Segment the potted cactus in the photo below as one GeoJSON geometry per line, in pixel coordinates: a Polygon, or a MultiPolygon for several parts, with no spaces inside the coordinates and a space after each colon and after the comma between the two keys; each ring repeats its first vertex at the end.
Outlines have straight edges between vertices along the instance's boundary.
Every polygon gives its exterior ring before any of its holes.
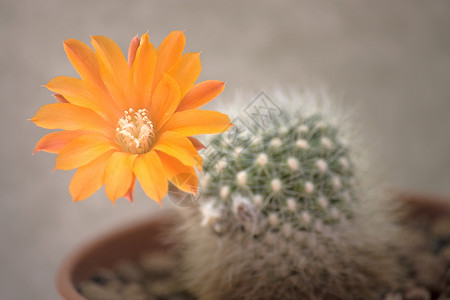
{"type": "MultiPolygon", "coordinates": [[[[217,97],[224,90],[224,81],[209,80],[196,84],[201,68],[199,53],[182,53],[185,45],[184,33],[177,31],[169,34],[156,50],[147,33],[131,40],[127,60],[116,43],[105,36],[92,36],[93,49],[78,40],[68,40],[63,44],[68,57],[82,79],[58,76],[45,86],[54,93],[57,102],[43,106],[31,120],[40,127],[62,130],[48,134],[38,141],[35,150],[57,153],[55,169],[76,170],[69,189],[74,202],[85,200],[104,184],[106,194],[113,203],[122,196],[132,201],[136,179],[148,197],[160,203],[171,187],[182,194],[193,195],[195,206],[157,217],[98,241],[79,251],[65,262],[58,276],[58,286],[65,299],[118,300],[166,298],[214,300],[221,299],[378,299],[385,297],[390,300],[402,299],[403,279],[410,272],[401,265],[401,243],[413,245],[395,221],[395,206],[362,171],[349,133],[334,112],[330,114],[324,109],[316,109],[318,100],[314,96],[312,107],[302,95],[291,98],[280,96],[275,103],[262,93],[231,125],[229,116],[219,112],[197,109],[217,97]],[[195,135],[223,133],[214,137],[204,146],[195,135]],[[268,114],[258,113],[263,108],[268,114]],[[122,259],[129,260],[116,265],[122,259]],[[140,257],[140,266],[135,262],[140,257]]],[[[432,281],[430,276],[416,276],[423,286],[433,286],[433,296],[450,285],[440,279],[449,268],[450,240],[445,222],[440,231],[439,247],[431,247],[446,263],[434,263],[432,281]]],[[[405,295],[406,299],[429,299],[420,289],[405,295]]],[[[444,291],[441,298],[448,295],[450,291],[444,291]]]]}

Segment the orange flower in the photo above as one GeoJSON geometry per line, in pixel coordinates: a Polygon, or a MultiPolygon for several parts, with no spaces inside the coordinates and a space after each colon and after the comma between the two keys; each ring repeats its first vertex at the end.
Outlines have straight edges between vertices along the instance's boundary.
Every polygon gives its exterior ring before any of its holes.
{"type": "Polygon", "coordinates": [[[168,192],[168,180],[185,192],[195,193],[198,183],[196,168],[201,170],[202,160],[197,151],[204,146],[193,135],[224,132],[231,125],[229,117],[216,111],[197,110],[224,90],[224,82],[210,80],[195,84],[201,70],[199,53],[182,53],[185,45],[184,33],[177,31],[169,34],[157,49],[149,42],[148,33],[131,40],[128,55],[128,62],[115,42],[105,36],[92,36],[92,44],[95,52],[87,45],[77,40],[69,39],[63,43],[68,58],[82,79],[60,76],[51,80],[46,87],[55,93],[56,103],[42,106],[31,121],[43,128],[64,130],[45,135],[36,145],[35,152],[42,150],[57,154],[55,169],[68,170],[78,168],[70,184],[70,192],[74,201],[80,201],[92,195],[104,184],[107,196],[114,203],[117,198],[124,196],[131,201],[136,177],[147,195],[159,203],[168,192]]]}

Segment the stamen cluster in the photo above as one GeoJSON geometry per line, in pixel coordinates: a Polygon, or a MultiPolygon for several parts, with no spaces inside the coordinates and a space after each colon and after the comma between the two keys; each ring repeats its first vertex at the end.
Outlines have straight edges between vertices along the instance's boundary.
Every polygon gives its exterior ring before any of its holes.
{"type": "Polygon", "coordinates": [[[155,136],[153,123],[149,119],[147,115],[148,111],[145,109],[140,109],[135,112],[131,107],[128,111],[124,111],[124,115],[118,120],[116,131],[116,141],[121,146],[123,151],[136,154],[143,154],[150,151],[155,141],[155,136]]]}

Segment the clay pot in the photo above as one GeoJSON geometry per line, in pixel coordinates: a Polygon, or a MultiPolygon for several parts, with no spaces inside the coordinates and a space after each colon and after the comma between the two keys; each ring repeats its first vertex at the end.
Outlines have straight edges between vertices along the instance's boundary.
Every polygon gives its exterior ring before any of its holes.
{"type": "Polygon", "coordinates": [[[167,233],[176,223],[173,212],[167,211],[163,211],[152,216],[147,219],[125,227],[122,226],[121,229],[99,238],[84,246],[78,249],[65,260],[59,269],[56,280],[56,284],[59,292],[62,297],[67,300],[87,300],[77,292],[76,287],[79,283],[88,278],[97,268],[107,268],[124,259],[132,259],[137,257],[143,253],[155,251],[164,251],[174,246],[167,242],[163,242],[163,238],[167,233]]]}
{"type": "MultiPolygon", "coordinates": [[[[167,233],[176,223],[175,213],[168,211],[164,211],[141,222],[121,229],[108,235],[99,238],[76,251],[66,259],[59,270],[57,277],[57,287],[62,297],[67,300],[87,300],[78,293],[75,287],[82,281],[86,279],[98,268],[107,268],[112,266],[117,262],[124,259],[132,259],[146,252],[166,250],[174,246],[163,241],[167,233]]],[[[450,202],[434,196],[427,195],[423,195],[416,193],[401,193],[397,198],[404,208],[402,216],[406,217],[403,222],[427,221],[436,218],[450,218],[450,202]]]]}
{"type": "Polygon", "coordinates": [[[408,219],[404,221],[406,221],[421,222],[427,222],[433,220],[450,217],[450,201],[446,198],[439,196],[422,193],[402,192],[404,193],[398,193],[397,199],[402,205],[405,210],[405,214],[404,216],[408,219]]]}

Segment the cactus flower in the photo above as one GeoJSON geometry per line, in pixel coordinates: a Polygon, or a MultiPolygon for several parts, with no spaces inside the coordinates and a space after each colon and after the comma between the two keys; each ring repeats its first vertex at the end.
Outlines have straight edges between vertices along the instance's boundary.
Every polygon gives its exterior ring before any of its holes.
{"type": "Polygon", "coordinates": [[[201,170],[202,160],[197,151],[203,146],[193,135],[224,132],[230,125],[230,118],[220,112],[197,109],[221,93],[224,88],[224,82],[210,80],[195,84],[201,70],[199,53],[183,53],[185,38],[183,32],[176,31],[169,34],[157,49],[149,42],[148,34],[133,38],[130,44],[127,61],[118,45],[112,40],[104,36],[92,36],[93,50],[81,41],[70,39],[64,42],[64,50],[81,79],[59,76],[51,80],[45,87],[54,92],[57,103],[43,105],[31,120],[38,126],[49,129],[63,129],[46,135],[38,141],[34,152],[43,151],[57,154],[55,169],[68,170],[77,168],[69,188],[73,201],[80,201],[92,195],[104,184],[107,196],[114,203],[117,198],[126,197],[131,201],[136,177],[147,196],[159,203],[168,192],[168,180],[183,191],[195,193],[198,183],[196,168],[201,170]]]}

